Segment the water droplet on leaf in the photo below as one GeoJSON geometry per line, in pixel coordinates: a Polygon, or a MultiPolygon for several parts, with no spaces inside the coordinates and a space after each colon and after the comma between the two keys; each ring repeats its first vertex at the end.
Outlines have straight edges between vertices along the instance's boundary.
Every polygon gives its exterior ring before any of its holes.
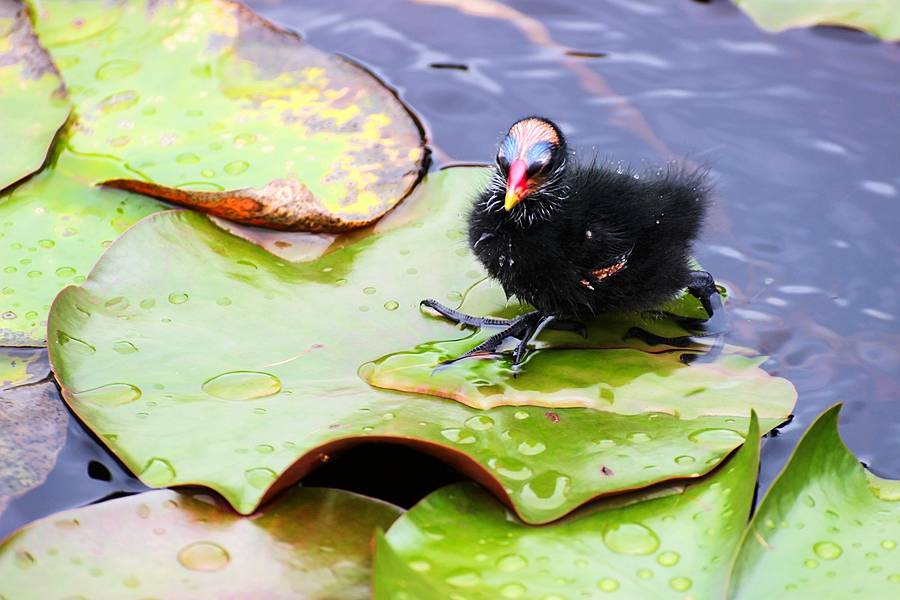
{"type": "Polygon", "coordinates": [[[259,467],[246,470],[245,473],[245,477],[248,483],[253,487],[257,489],[265,489],[277,478],[277,474],[271,469],[264,467],[259,467]]]}
{"type": "Polygon", "coordinates": [[[612,551],[626,555],[646,555],[651,554],[659,548],[659,539],[653,531],[643,525],[635,523],[625,523],[618,525],[614,525],[605,531],[603,538],[604,542],[612,551]]]}
{"type": "Polygon", "coordinates": [[[202,389],[212,396],[226,400],[252,400],[275,395],[281,391],[281,381],[275,376],[268,373],[253,371],[232,371],[213,377],[202,384],[202,389]]]}
{"type": "Polygon", "coordinates": [[[221,570],[229,564],[230,557],[227,551],[221,546],[215,543],[203,541],[190,544],[182,548],[177,555],[178,562],[187,569],[194,571],[208,572],[221,570]]]}
{"type": "Polygon", "coordinates": [[[98,406],[117,406],[127,404],[138,400],[142,395],[141,389],[133,385],[124,383],[113,383],[81,391],[74,393],[75,397],[78,401],[92,404],[98,406]]]}
{"type": "Polygon", "coordinates": [[[148,462],[140,474],[140,478],[147,483],[153,486],[163,486],[168,484],[175,480],[176,475],[176,471],[169,461],[161,458],[151,458],[148,462]]]}
{"type": "Polygon", "coordinates": [[[837,543],[826,541],[816,543],[813,547],[814,552],[821,558],[825,560],[834,560],[841,556],[843,552],[842,548],[837,543]]]}

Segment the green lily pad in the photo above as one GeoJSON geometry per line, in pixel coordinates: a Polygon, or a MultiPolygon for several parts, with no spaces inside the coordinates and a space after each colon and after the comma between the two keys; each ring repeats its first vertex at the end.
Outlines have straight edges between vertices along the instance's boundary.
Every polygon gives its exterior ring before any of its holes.
{"type": "Polygon", "coordinates": [[[4,140],[0,153],[0,191],[39,169],[43,163],[55,136],[68,118],[69,107],[64,86],[57,70],[35,36],[24,5],[16,0],[0,0],[0,139],[4,140]]]}
{"type": "Polygon", "coordinates": [[[470,600],[506,598],[550,599],[615,597],[632,599],[721,598],[729,564],[739,544],[752,502],[759,456],[758,423],[753,420],[746,444],[713,474],[695,483],[656,490],[650,494],[626,496],[586,507],[556,523],[534,528],[521,522],[481,488],[469,483],[451,485],[431,494],[405,514],[378,541],[375,565],[375,598],[418,600],[459,597],[470,600]]]}
{"type": "Polygon", "coordinates": [[[49,367],[45,350],[36,348],[0,348],[0,516],[4,511],[6,506],[11,499],[41,484],[55,465],[57,457],[65,442],[68,422],[68,413],[60,400],[53,383],[46,380],[49,374],[49,367]]]}
{"type": "Polygon", "coordinates": [[[83,282],[88,271],[106,247],[132,224],[144,216],[165,207],[161,202],[135,194],[92,187],[85,181],[93,173],[104,168],[105,160],[64,153],[54,158],[51,165],[28,181],[0,197],[0,245],[4,249],[0,258],[0,345],[35,346],[45,344],[47,315],[53,298],[65,285],[83,282]]]}
{"type": "Polygon", "coordinates": [[[767,493],[748,528],[731,577],[729,597],[742,600],[760,598],[895,598],[900,592],[900,482],[880,479],[867,472],[842,442],[837,429],[840,406],[835,406],[820,416],[803,437],[788,464],[767,493]]]}
{"type": "MultiPolygon", "coordinates": [[[[307,262],[290,263],[219,229],[204,216],[184,210],[154,214],[130,229],[106,251],[82,286],[66,288],[57,298],[49,318],[50,358],[69,405],[146,484],[157,487],[193,483],[216,489],[240,512],[252,512],[260,502],[347,447],[369,440],[402,443],[439,456],[489,488],[530,522],[550,522],[596,496],[706,473],[744,440],[752,405],[768,411],[762,427],[770,430],[789,414],[795,395],[789,383],[780,388],[777,412],[768,397],[722,415],[712,403],[689,419],[648,406],[639,415],[579,408],[500,407],[482,411],[448,400],[370,387],[356,373],[371,358],[427,340],[447,339],[457,328],[420,312],[421,297],[462,298],[485,277],[466,247],[460,227],[472,193],[484,180],[484,169],[454,168],[432,175],[406,203],[369,230],[339,236],[325,255],[307,262]]],[[[582,339],[573,334],[559,334],[573,344],[582,339]]]]}
{"type": "Polygon", "coordinates": [[[328,598],[351,600],[370,598],[370,543],[374,529],[388,527],[403,511],[391,505],[343,491],[320,488],[293,489],[271,505],[265,512],[251,519],[241,518],[206,495],[157,491],[131,496],[53,515],[20,530],[0,546],[0,597],[20,600],[71,597],[112,598],[328,598]]]}
{"type": "MultiPolygon", "coordinates": [[[[498,330],[485,329],[469,336],[423,343],[408,351],[395,352],[363,366],[360,373],[373,386],[450,398],[476,408],[485,409],[502,405],[534,405],[552,408],[581,406],[630,416],[659,411],[688,420],[707,415],[745,416],[750,405],[766,420],[784,420],[796,394],[792,385],[784,379],[771,377],[760,368],[766,357],[754,356],[750,350],[730,346],[713,362],[696,362],[688,366],[681,359],[686,354],[704,354],[704,347],[677,348],[665,345],[649,346],[640,340],[627,338],[626,333],[635,324],[665,338],[687,334],[671,321],[646,319],[638,315],[604,315],[590,323],[586,339],[548,332],[518,372],[514,372],[508,360],[474,359],[439,368],[440,364],[464,353],[498,330]]],[[[510,315],[527,309],[511,307],[495,284],[480,284],[468,292],[461,310],[474,314],[510,315]]],[[[682,298],[666,307],[673,313],[692,317],[700,305],[692,298],[682,298]]]]}
{"type": "Polygon", "coordinates": [[[761,28],[771,31],[782,31],[789,28],[819,25],[837,25],[860,29],[886,40],[900,40],[900,5],[894,0],[794,0],[787,2],[780,0],[735,0],[735,4],[747,13],[761,28]]]}
{"type": "Polygon", "coordinates": [[[418,181],[426,155],[421,129],[399,99],[370,73],[341,57],[325,53],[303,42],[297,35],[275,27],[235,1],[215,0],[180,2],[88,0],[74,3],[64,0],[34,2],[38,34],[63,73],[79,118],[69,145],[76,152],[110,157],[109,168],[96,182],[152,195],[232,220],[284,230],[341,231],[371,223],[397,204],[418,181]]]}

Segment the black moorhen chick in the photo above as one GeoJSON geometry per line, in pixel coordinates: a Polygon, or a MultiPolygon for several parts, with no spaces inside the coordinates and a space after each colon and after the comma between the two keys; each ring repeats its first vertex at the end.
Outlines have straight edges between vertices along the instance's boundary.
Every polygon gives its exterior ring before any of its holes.
{"type": "Polygon", "coordinates": [[[462,325],[503,327],[501,331],[452,362],[471,356],[492,353],[509,337],[521,340],[513,354],[515,367],[522,361],[528,344],[544,327],[584,331],[578,320],[607,311],[643,311],[656,309],[686,289],[700,301],[711,318],[721,313],[721,301],[714,280],[708,272],[691,270],[691,247],[703,223],[710,189],[702,172],[675,168],[646,175],[604,165],[573,163],[560,129],[548,119],[534,116],[515,122],[500,144],[491,180],[477,198],[468,218],[468,239],[471,250],[507,294],[533,306],[535,310],[511,320],[465,315],[430,299],[421,304],[462,325]]]}

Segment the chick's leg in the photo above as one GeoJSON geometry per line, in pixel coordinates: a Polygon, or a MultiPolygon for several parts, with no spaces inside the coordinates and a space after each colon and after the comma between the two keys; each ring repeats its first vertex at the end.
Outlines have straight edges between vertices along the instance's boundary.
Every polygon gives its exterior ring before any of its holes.
{"type": "MultiPolygon", "coordinates": [[[[479,317],[466,314],[451,308],[433,299],[425,299],[419,304],[434,311],[445,318],[460,325],[478,328],[483,327],[498,327],[509,328],[517,320],[492,317],[479,317]]],[[[572,331],[586,338],[586,326],[581,322],[563,319],[550,319],[544,327],[560,331],[572,331]]],[[[523,317],[537,313],[526,313],[523,317]]]]}
{"type": "Polygon", "coordinates": [[[538,315],[538,317],[531,322],[523,332],[523,334],[519,337],[520,341],[515,350],[513,356],[513,364],[514,370],[518,370],[519,365],[521,364],[527,352],[527,346],[530,341],[538,336],[543,329],[551,326],[555,320],[555,316],[548,316],[538,315]]]}
{"type": "Polygon", "coordinates": [[[727,315],[724,309],[723,303],[714,279],[711,274],[705,271],[691,271],[691,279],[687,288],[688,292],[699,300],[708,315],[708,319],[703,324],[703,330],[713,334],[723,334],[727,329],[727,315]]]}
{"type": "Polygon", "coordinates": [[[465,359],[477,356],[487,356],[495,353],[497,349],[506,339],[513,338],[526,340],[520,346],[528,341],[538,332],[537,328],[542,319],[542,315],[536,311],[519,316],[511,320],[509,327],[489,337],[475,347],[458,357],[441,363],[436,371],[465,359]]]}

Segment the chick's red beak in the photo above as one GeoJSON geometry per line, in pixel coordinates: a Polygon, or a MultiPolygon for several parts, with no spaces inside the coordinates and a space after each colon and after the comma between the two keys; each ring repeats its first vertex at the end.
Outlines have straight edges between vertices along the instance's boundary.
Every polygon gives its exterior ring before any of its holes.
{"type": "Polygon", "coordinates": [[[526,177],[527,165],[525,161],[521,159],[516,159],[510,164],[504,206],[506,211],[510,211],[526,194],[526,177]]]}

